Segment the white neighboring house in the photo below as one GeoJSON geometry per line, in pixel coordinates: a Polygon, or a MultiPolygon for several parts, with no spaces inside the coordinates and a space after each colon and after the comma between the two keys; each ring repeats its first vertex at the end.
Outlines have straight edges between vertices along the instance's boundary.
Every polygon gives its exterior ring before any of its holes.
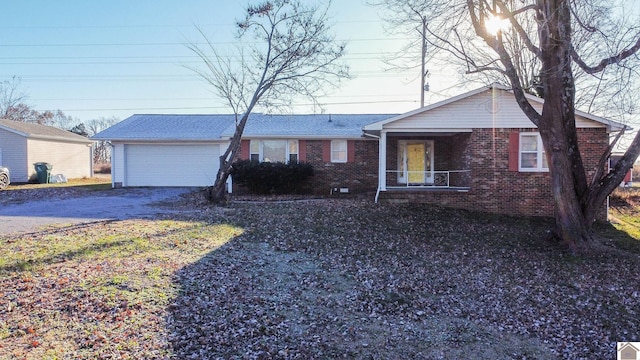
{"type": "Polygon", "coordinates": [[[67,178],[92,177],[92,147],[93,141],[85,137],[57,128],[31,123],[0,119],[0,165],[10,169],[12,183],[26,182],[35,177],[36,173],[34,163],[45,162],[52,165],[52,174],[63,174],[67,178]]]}

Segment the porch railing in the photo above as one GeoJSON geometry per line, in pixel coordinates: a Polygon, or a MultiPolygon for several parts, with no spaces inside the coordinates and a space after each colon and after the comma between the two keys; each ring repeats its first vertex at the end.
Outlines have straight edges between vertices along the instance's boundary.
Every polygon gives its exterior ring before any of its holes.
{"type": "Polygon", "coordinates": [[[471,181],[471,170],[452,170],[430,171],[412,171],[386,170],[386,188],[418,188],[422,187],[429,188],[466,188],[470,187],[471,181]]]}

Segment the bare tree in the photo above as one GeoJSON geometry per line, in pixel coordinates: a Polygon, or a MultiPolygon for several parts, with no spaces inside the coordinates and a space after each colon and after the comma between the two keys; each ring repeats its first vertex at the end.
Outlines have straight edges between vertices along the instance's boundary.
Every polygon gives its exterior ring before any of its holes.
{"type": "Polygon", "coordinates": [[[27,122],[34,122],[40,124],[54,126],[63,129],[68,130],[75,121],[72,117],[64,114],[61,110],[51,111],[40,111],[36,110],[30,105],[26,103],[28,96],[21,88],[21,78],[14,76],[10,80],[6,80],[0,83],[0,118],[16,121],[27,122]]]}
{"type": "MultiPolygon", "coordinates": [[[[517,102],[524,113],[539,129],[550,168],[551,188],[555,201],[555,237],[563,240],[574,252],[588,251],[598,245],[591,232],[591,227],[607,196],[615,189],[640,153],[640,136],[636,136],[623,157],[609,173],[605,172],[605,164],[616,141],[603,152],[598,172],[591,180],[587,178],[579,149],[575,123],[576,93],[598,95],[591,86],[595,85],[624,95],[625,91],[638,91],[632,87],[639,70],[640,30],[638,20],[627,17],[634,11],[624,11],[624,5],[633,6],[633,2],[585,0],[491,0],[423,0],[429,10],[427,32],[429,44],[452,62],[456,61],[465,67],[468,76],[484,76],[488,73],[500,75],[510,84],[517,102]],[[521,58],[539,74],[538,88],[545,99],[542,111],[538,112],[526,98],[525,93],[530,85],[526,72],[519,70],[521,58]],[[499,26],[492,32],[487,28],[490,21],[497,21],[499,26]],[[575,73],[579,73],[583,82],[576,82],[575,73]],[[620,84],[628,85],[628,90],[621,89],[620,84]],[[586,88],[576,88],[576,83],[586,88]]],[[[594,103],[586,96],[585,103],[594,103]]],[[[626,97],[627,104],[634,99],[626,97]]]]}
{"type": "Polygon", "coordinates": [[[71,131],[72,128],[79,125],[78,123],[79,119],[75,119],[71,116],[65,114],[59,109],[55,111],[48,111],[44,113],[51,114],[49,123],[47,125],[71,131]]]}
{"type": "Polygon", "coordinates": [[[27,96],[20,88],[21,80],[19,77],[14,76],[9,80],[5,80],[0,83],[0,118],[6,119],[10,119],[12,110],[14,108],[26,100],[27,96]]]}
{"type": "MultiPolygon", "coordinates": [[[[437,64],[431,67],[437,68],[451,65],[450,59],[445,59],[441,56],[442,44],[438,43],[432,33],[438,21],[449,9],[441,6],[433,6],[433,1],[415,0],[369,0],[369,4],[379,8],[383,11],[382,16],[386,24],[385,28],[388,33],[405,35],[410,39],[402,46],[400,50],[387,58],[385,62],[400,70],[413,69],[425,64],[425,61],[431,61],[437,64]],[[419,54],[423,56],[408,56],[408,54],[419,54]]],[[[517,51],[525,47],[518,36],[509,36],[504,44],[514,56],[514,65],[523,83],[523,87],[527,92],[538,96],[537,89],[540,62],[536,57],[527,52],[517,51]]],[[[505,82],[506,78],[502,74],[495,72],[485,72],[483,73],[476,73],[477,77],[469,77],[468,73],[463,76],[466,83],[473,87],[472,82],[505,82]]],[[[521,25],[529,32],[534,30],[535,18],[520,18],[521,25]]],[[[481,57],[487,57],[482,52],[478,52],[474,55],[481,57]]],[[[429,75],[429,71],[422,70],[423,78],[429,75]]],[[[448,26],[455,28],[458,23],[454,22],[448,26]]],[[[515,33],[515,29],[506,29],[502,31],[511,31],[515,33]]],[[[465,70],[469,70],[465,61],[464,66],[465,70]]]]}
{"type": "MultiPolygon", "coordinates": [[[[93,136],[100,132],[117,123],[121,120],[115,117],[104,118],[106,117],[100,117],[95,119],[92,119],[87,122],[85,127],[89,137],[93,136]]],[[[111,159],[111,148],[107,141],[97,141],[94,146],[93,160],[94,164],[102,164],[109,163],[111,159]]]]}
{"type": "Polygon", "coordinates": [[[237,22],[239,40],[252,36],[252,42],[241,44],[235,57],[221,56],[213,43],[200,31],[208,46],[203,49],[194,44],[189,46],[202,60],[206,66],[204,70],[193,69],[213,87],[217,95],[224,99],[235,115],[235,132],[226,151],[220,157],[220,165],[214,185],[207,190],[207,198],[216,204],[227,201],[226,183],[239,152],[242,134],[251,113],[256,106],[272,107],[285,105],[298,96],[310,97],[316,104],[316,96],[339,83],[340,79],[348,77],[348,69],[340,61],[345,52],[345,45],[337,43],[329,31],[327,12],[330,4],[309,6],[303,0],[271,0],[247,7],[245,18],[237,22]]]}

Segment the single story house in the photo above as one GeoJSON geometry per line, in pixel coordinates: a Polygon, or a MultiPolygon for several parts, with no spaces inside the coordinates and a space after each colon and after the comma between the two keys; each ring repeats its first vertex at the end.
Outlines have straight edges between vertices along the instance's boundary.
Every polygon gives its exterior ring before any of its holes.
{"type": "MultiPolygon", "coordinates": [[[[489,212],[541,216],[553,215],[553,200],[550,193],[548,168],[540,137],[536,128],[518,107],[512,93],[503,87],[492,84],[404,114],[278,115],[252,114],[243,133],[240,158],[262,161],[300,161],[312,164],[315,172],[312,186],[317,194],[330,194],[336,192],[374,192],[376,201],[416,201],[489,212]]],[[[219,156],[228,145],[235,126],[234,115],[134,115],[94,136],[94,140],[108,140],[113,144],[112,171],[113,186],[207,186],[213,183],[218,168],[219,156]]],[[[600,156],[609,143],[610,134],[625,129],[624,125],[578,111],[576,117],[580,146],[586,168],[590,174],[594,173],[600,156]]],[[[544,101],[530,95],[530,102],[540,110],[544,101]]]]}
{"type": "Polygon", "coordinates": [[[0,165],[10,169],[12,183],[26,182],[35,178],[36,174],[34,163],[45,162],[52,165],[52,174],[62,174],[69,178],[92,177],[92,147],[93,141],[85,137],[58,128],[31,123],[0,119],[0,165]]]}
{"type": "MultiPolygon", "coordinates": [[[[112,146],[112,181],[114,187],[149,186],[208,186],[213,184],[219,167],[219,157],[228,146],[235,129],[235,117],[231,115],[134,115],[95,135],[91,139],[109,141],[112,146]]],[[[353,191],[375,190],[377,182],[377,139],[363,137],[362,129],[365,125],[388,118],[389,114],[367,115],[270,115],[253,113],[244,130],[240,157],[244,159],[252,158],[261,161],[299,161],[311,163],[315,168],[314,187],[317,192],[329,194],[331,187],[351,187],[353,191]]]]}

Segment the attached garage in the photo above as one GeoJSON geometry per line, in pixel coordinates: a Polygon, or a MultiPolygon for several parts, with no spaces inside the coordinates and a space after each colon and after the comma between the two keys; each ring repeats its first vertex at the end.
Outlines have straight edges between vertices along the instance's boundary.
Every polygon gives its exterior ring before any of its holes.
{"type": "Polygon", "coordinates": [[[111,161],[113,187],[203,187],[213,185],[219,168],[219,155],[226,150],[229,143],[228,129],[233,128],[235,123],[233,117],[217,115],[135,115],[107,129],[92,138],[96,140],[109,141],[112,146],[111,161]]]}
{"type": "Polygon", "coordinates": [[[152,145],[130,144],[124,147],[126,163],[125,168],[125,186],[209,186],[213,184],[219,167],[220,146],[216,144],[196,145],[166,145],[156,144],[152,145]]]}

